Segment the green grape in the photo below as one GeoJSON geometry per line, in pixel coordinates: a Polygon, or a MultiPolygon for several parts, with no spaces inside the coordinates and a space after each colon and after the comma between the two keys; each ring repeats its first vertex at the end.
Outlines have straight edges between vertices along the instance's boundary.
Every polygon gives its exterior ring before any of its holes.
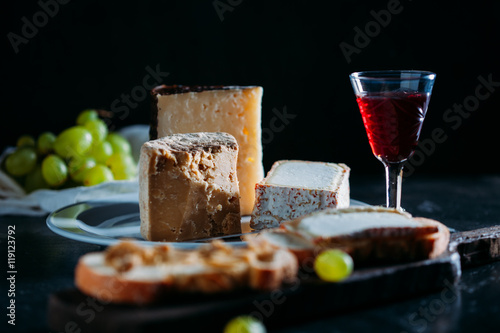
{"type": "Polygon", "coordinates": [[[39,154],[43,155],[47,154],[53,150],[54,143],[56,140],[56,136],[51,132],[44,132],[38,137],[37,146],[37,150],[39,154]]]}
{"type": "Polygon", "coordinates": [[[24,146],[17,149],[11,154],[7,156],[5,163],[6,170],[10,175],[15,176],[21,176],[25,175],[34,169],[36,165],[37,157],[35,150],[31,147],[24,146]]]}
{"type": "Polygon", "coordinates": [[[137,168],[133,158],[130,154],[122,153],[115,153],[106,161],[106,165],[110,168],[114,175],[114,179],[119,180],[123,180],[132,179],[136,176],[137,168]]]}
{"type": "Polygon", "coordinates": [[[79,114],[76,120],[76,124],[79,125],[85,125],[86,122],[90,120],[98,119],[98,114],[96,110],[92,109],[86,109],[79,114]]]}
{"type": "Polygon", "coordinates": [[[224,329],[223,333],[266,333],[267,331],[265,327],[262,322],[251,316],[245,315],[247,316],[239,316],[229,321],[226,325],[224,329]]]}
{"type": "Polygon", "coordinates": [[[93,144],[96,144],[101,142],[106,139],[106,138],[108,134],[108,129],[106,124],[103,120],[99,119],[92,119],[87,121],[84,125],[85,128],[92,134],[93,140],[93,144]]]}
{"type": "Polygon", "coordinates": [[[68,166],[69,172],[71,179],[77,182],[82,183],[84,179],[86,172],[96,166],[97,164],[96,160],[93,157],[87,156],[83,157],[78,157],[71,159],[68,166]]]}
{"type": "Polygon", "coordinates": [[[17,147],[25,147],[23,146],[34,147],[35,145],[35,140],[32,136],[28,135],[23,135],[18,139],[17,143],[17,147]]]}
{"type": "Polygon", "coordinates": [[[333,249],[329,250],[326,250],[321,253],[315,258],[314,265],[314,269],[316,273],[322,280],[330,282],[338,282],[343,280],[350,276],[352,272],[353,268],[353,262],[352,257],[348,254],[338,249],[333,249]]]}
{"type": "Polygon", "coordinates": [[[105,164],[107,160],[111,157],[113,153],[113,149],[110,143],[106,141],[101,141],[103,142],[98,143],[92,147],[88,154],[94,158],[98,163],[105,164]]]}
{"type": "Polygon", "coordinates": [[[67,158],[83,156],[91,147],[92,143],[92,135],[87,129],[82,126],[74,126],[65,130],[57,136],[56,140],[54,143],[54,149],[57,154],[64,158],[67,158]]]}
{"type": "Polygon", "coordinates": [[[43,159],[42,166],[42,174],[46,182],[52,187],[57,187],[63,184],[67,180],[68,176],[68,169],[64,160],[60,157],[54,154],[50,154],[43,159]]]}
{"type": "Polygon", "coordinates": [[[37,164],[37,166],[29,173],[27,175],[25,179],[25,184],[24,186],[27,193],[33,192],[34,191],[38,189],[42,189],[47,188],[50,186],[48,184],[45,180],[42,173],[42,169],[41,164],[37,164]]]}
{"type": "Polygon", "coordinates": [[[100,164],[97,164],[96,166],[86,172],[84,177],[83,184],[86,186],[91,186],[99,184],[105,182],[114,180],[113,175],[113,174],[109,168],[104,165],[100,164]]]}
{"type": "Polygon", "coordinates": [[[113,148],[113,152],[116,153],[120,153],[131,154],[131,146],[127,139],[124,138],[124,137],[117,133],[109,133],[106,139],[106,141],[110,142],[113,148]]]}

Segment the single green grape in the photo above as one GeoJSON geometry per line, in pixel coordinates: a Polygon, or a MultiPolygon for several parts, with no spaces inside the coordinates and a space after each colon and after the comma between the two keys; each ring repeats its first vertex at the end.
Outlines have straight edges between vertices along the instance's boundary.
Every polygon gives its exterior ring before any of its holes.
{"type": "Polygon", "coordinates": [[[114,180],[113,175],[113,174],[109,168],[104,165],[100,164],[97,164],[96,166],[86,172],[84,177],[83,184],[86,186],[91,186],[99,184],[105,182],[114,180]]]}
{"type": "Polygon", "coordinates": [[[105,140],[108,134],[108,129],[106,124],[103,120],[99,119],[92,119],[87,121],[84,125],[85,128],[92,134],[93,140],[93,144],[96,144],[101,142],[105,140]]]}
{"type": "Polygon", "coordinates": [[[343,280],[350,276],[352,272],[354,264],[351,256],[345,252],[338,249],[329,249],[331,250],[326,250],[321,253],[315,258],[314,265],[314,269],[317,275],[323,280],[329,282],[338,282],[343,280]]]}
{"type": "Polygon", "coordinates": [[[99,118],[97,111],[93,109],[87,109],[80,112],[81,113],[77,116],[76,123],[78,125],[82,125],[83,127],[87,121],[97,119],[99,118]]]}
{"type": "Polygon", "coordinates": [[[62,158],[54,154],[49,154],[51,155],[46,156],[42,162],[42,173],[43,177],[48,184],[52,187],[57,187],[63,184],[67,180],[68,176],[68,169],[66,164],[62,158]]]}
{"type": "Polygon", "coordinates": [[[105,164],[108,159],[113,155],[113,149],[110,143],[106,141],[102,141],[94,145],[88,153],[91,157],[92,156],[98,163],[105,164]]]}
{"type": "Polygon", "coordinates": [[[85,127],[81,126],[74,126],[65,130],[57,136],[56,140],[54,143],[54,149],[56,153],[60,156],[64,158],[78,157],[82,156],[91,148],[92,142],[92,134],[85,127]]]}
{"type": "Polygon", "coordinates": [[[262,322],[251,316],[245,315],[247,316],[239,316],[234,318],[228,322],[224,328],[223,333],[266,333],[267,331],[265,327],[262,322]]]}
{"type": "Polygon", "coordinates": [[[133,179],[136,175],[137,171],[137,167],[135,162],[133,158],[130,154],[122,153],[115,153],[106,161],[106,165],[110,168],[114,175],[114,179],[118,180],[122,180],[133,179]]]}
{"type": "Polygon", "coordinates": [[[42,155],[44,155],[50,153],[53,149],[54,143],[56,140],[56,135],[51,132],[44,132],[38,137],[37,144],[37,152],[42,155]]]}
{"type": "Polygon", "coordinates": [[[29,193],[39,189],[42,189],[49,188],[49,185],[45,180],[42,173],[42,167],[40,163],[36,165],[36,167],[31,172],[26,175],[24,187],[27,193],[29,193]]]}
{"type": "Polygon", "coordinates": [[[34,147],[35,145],[35,140],[32,136],[28,135],[23,135],[17,139],[17,147],[25,147],[23,146],[34,147]]]}
{"type": "Polygon", "coordinates": [[[72,180],[79,183],[83,183],[84,178],[86,172],[96,166],[97,162],[94,157],[86,156],[84,157],[80,157],[72,158],[68,164],[69,174],[72,180]]]}
{"type": "Polygon", "coordinates": [[[35,168],[37,160],[37,156],[35,151],[32,147],[25,146],[17,148],[12,154],[8,155],[5,162],[5,166],[6,170],[10,175],[15,176],[22,176],[27,174],[35,168]]]}
{"type": "Polygon", "coordinates": [[[113,132],[108,134],[106,141],[110,142],[113,148],[113,152],[116,153],[120,153],[131,154],[131,146],[127,139],[117,133],[113,132]]]}

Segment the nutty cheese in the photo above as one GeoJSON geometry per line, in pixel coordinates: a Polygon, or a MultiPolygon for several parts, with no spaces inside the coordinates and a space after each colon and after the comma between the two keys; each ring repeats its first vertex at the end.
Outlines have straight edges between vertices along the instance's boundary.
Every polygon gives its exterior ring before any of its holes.
{"type": "Polygon", "coordinates": [[[142,147],[139,165],[139,181],[140,187],[139,198],[141,222],[141,233],[145,239],[155,241],[179,241],[237,233],[241,233],[241,226],[238,181],[236,169],[238,150],[237,142],[231,134],[202,132],[202,133],[177,134],[146,142],[142,147]]]}
{"type": "Polygon", "coordinates": [[[239,152],[237,168],[241,199],[240,203],[242,215],[249,215],[253,209],[255,184],[264,177],[262,161],[261,128],[261,102],[263,91],[262,87],[216,86],[175,86],[159,86],[152,91],[153,101],[153,111],[150,137],[154,139],[164,136],[179,133],[206,132],[225,132],[235,136],[239,146],[239,152]]]}

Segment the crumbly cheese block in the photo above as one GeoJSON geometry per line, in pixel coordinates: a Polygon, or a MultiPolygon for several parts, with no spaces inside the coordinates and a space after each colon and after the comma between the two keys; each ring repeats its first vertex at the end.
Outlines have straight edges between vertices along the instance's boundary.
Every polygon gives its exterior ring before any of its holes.
{"type": "Polygon", "coordinates": [[[163,85],[152,90],[153,110],[150,137],[154,139],[164,136],[179,133],[204,132],[225,132],[235,136],[239,146],[239,153],[237,166],[241,199],[240,203],[242,215],[249,215],[253,209],[255,184],[264,177],[262,161],[261,128],[261,102],[263,91],[262,87],[252,86],[247,87],[235,86],[167,86],[163,85]]]}
{"type": "Polygon", "coordinates": [[[350,199],[349,190],[349,180],[350,168],[343,164],[304,161],[296,160],[282,160],[274,163],[266,178],[256,184],[255,191],[256,198],[250,224],[252,228],[259,229],[277,227],[284,221],[291,220],[312,212],[328,208],[341,208],[348,207],[350,199]]]}
{"type": "Polygon", "coordinates": [[[177,241],[232,234],[241,232],[241,225],[238,184],[236,169],[238,146],[234,137],[226,133],[201,132],[202,133],[176,134],[147,142],[142,146],[139,165],[139,198],[141,222],[141,234],[145,239],[155,241],[177,241]]]}

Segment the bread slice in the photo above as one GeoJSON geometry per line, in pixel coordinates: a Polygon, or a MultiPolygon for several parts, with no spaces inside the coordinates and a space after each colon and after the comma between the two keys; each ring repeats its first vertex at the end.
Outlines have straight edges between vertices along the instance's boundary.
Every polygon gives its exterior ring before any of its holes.
{"type": "Polygon", "coordinates": [[[259,290],[270,290],[280,287],[282,283],[290,280],[296,276],[298,269],[297,261],[289,251],[277,248],[265,242],[253,242],[247,247],[231,247],[219,241],[208,244],[195,250],[181,250],[165,245],[147,247],[131,241],[124,241],[110,247],[106,251],[86,254],[80,258],[75,271],[75,284],[80,291],[105,302],[137,304],[147,304],[164,300],[174,293],[215,293],[247,288],[259,290]]]}
{"type": "Polygon", "coordinates": [[[262,233],[258,236],[275,245],[288,249],[297,256],[299,263],[311,258],[324,249],[337,248],[349,253],[357,264],[384,263],[419,260],[437,257],[447,249],[449,241],[449,229],[440,222],[425,218],[416,218],[407,213],[392,209],[380,207],[352,207],[341,209],[330,209],[312,213],[291,221],[283,223],[280,229],[273,229],[262,233]]]}

